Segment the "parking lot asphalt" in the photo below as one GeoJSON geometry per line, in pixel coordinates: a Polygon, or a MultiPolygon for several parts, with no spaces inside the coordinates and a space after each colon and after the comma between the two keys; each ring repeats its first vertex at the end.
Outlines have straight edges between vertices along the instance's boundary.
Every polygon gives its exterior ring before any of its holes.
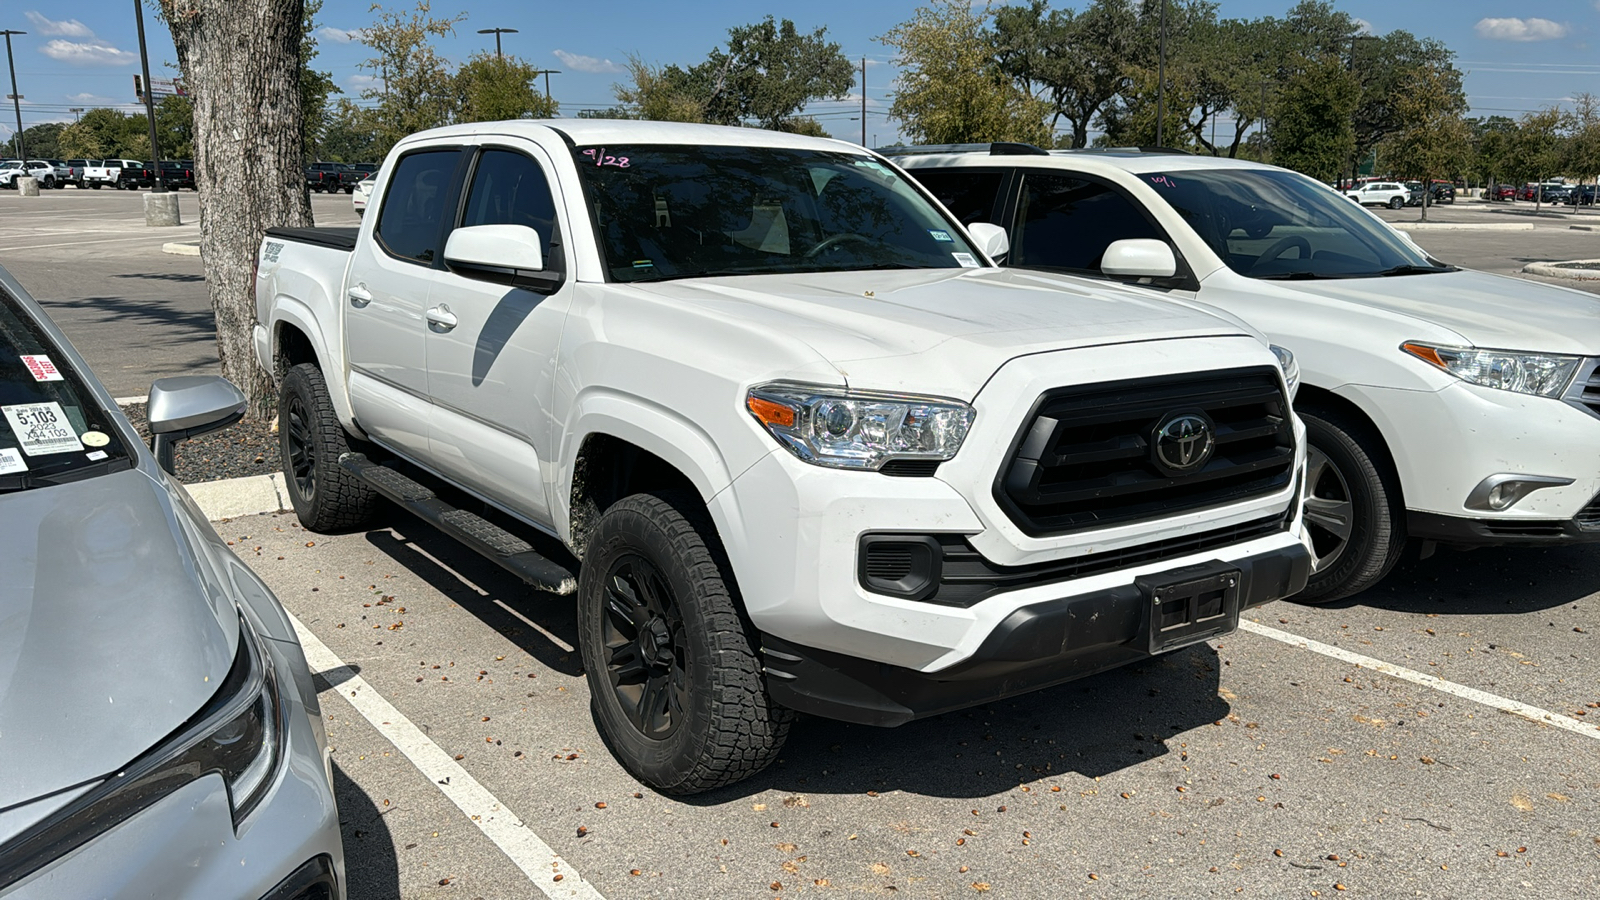
{"type": "Polygon", "coordinates": [[[802,717],[779,764],[745,783],[692,799],[663,798],[636,783],[609,757],[590,721],[570,602],[535,593],[416,520],[393,511],[386,528],[356,535],[311,535],[289,514],[236,519],[216,526],[332,656],[324,704],[341,785],[353,897],[508,897],[591,888],[603,897],[962,896],[1245,896],[1496,897],[1537,887],[1545,896],[1577,896],[1593,888],[1600,848],[1600,664],[1596,658],[1600,550],[1577,548],[1441,554],[1409,565],[1372,593],[1324,608],[1277,602],[1247,615],[1261,630],[1313,640],[1449,681],[1447,689],[1422,686],[1251,631],[1050,690],[885,730],[802,717]],[[377,734],[348,696],[347,672],[358,670],[363,698],[378,694],[552,851],[531,879],[458,807],[440,801],[448,791],[377,734]],[[1570,730],[1460,697],[1456,685],[1537,707],[1570,723],[1570,730]]]}

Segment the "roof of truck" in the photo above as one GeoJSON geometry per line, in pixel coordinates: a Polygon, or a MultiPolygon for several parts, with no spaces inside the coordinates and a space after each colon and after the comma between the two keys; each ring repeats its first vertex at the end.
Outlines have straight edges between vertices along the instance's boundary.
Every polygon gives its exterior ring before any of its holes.
{"type": "Polygon", "coordinates": [[[407,140],[462,135],[498,134],[536,138],[544,135],[547,129],[556,131],[579,146],[664,144],[769,147],[867,153],[858,145],[834,139],[812,137],[745,127],[613,119],[555,119],[551,120],[515,120],[454,125],[418,133],[407,140]]]}

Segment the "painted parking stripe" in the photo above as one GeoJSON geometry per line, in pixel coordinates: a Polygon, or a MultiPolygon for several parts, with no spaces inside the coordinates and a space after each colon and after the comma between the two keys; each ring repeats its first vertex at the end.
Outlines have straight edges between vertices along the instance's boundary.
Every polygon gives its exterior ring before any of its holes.
{"type": "Polygon", "coordinates": [[[457,806],[526,875],[534,887],[552,900],[604,900],[603,896],[498,799],[349,667],[294,616],[290,616],[312,670],[338,686],[338,693],[403,754],[434,786],[457,806]]]}
{"type": "Polygon", "coordinates": [[[1434,676],[1246,620],[1241,620],[1240,629],[1246,631],[1439,691],[1517,716],[1565,730],[1600,741],[1600,726],[1484,691],[1447,681],[1434,676]]]}

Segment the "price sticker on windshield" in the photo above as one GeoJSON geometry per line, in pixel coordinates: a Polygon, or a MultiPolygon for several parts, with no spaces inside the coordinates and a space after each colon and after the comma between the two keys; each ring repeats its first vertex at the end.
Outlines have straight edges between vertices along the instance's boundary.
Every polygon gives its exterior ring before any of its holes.
{"type": "Polygon", "coordinates": [[[23,452],[29,456],[38,456],[70,452],[81,452],[84,448],[58,402],[48,402],[0,407],[23,452]]]}
{"type": "Polygon", "coordinates": [[[20,359],[33,377],[35,381],[40,382],[60,381],[65,380],[47,355],[21,355],[20,359]]]}
{"type": "Polygon", "coordinates": [[[22,473],[28,472],[28,467],[18,450],[6,448],[0,448],[0,475],[22,473]]]}

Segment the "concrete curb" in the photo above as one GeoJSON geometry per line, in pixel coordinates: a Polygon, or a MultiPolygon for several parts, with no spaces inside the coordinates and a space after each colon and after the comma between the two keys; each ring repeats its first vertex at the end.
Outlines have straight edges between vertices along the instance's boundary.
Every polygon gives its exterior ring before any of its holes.
{"type": "Polygon", "coordinates": [[[1566,268],[1562,266],[1574,263],[1600,264],[1600,259],[1590,259],[1586,260],[1573,260],[1553,263],[1545,262],[1528,263],[1521,271],[1527,274],[1581,281],[1600,281],[1600,268],[1590,269],[1566,268]]]}
{"type": "Polygon", "coordinates": [[[196,257],[200,256],[200,250],[198,242],[169,242],[163,244],[161,248],[162,252],[174,255],[188,256],[192,256],[196,257]]]}
{"type": "Polygon", "coordinates": [[[288,509],[289,505],[282,474],[272,473],[217,481],[186,484],[185,487],[210,521],[281,511],[288,509]]]}
{"type": "Polygon", "coordinates": [[[1537,225],[1531,222],[1519,223],[1456,223],[1434,222],[1397,222],[1390,225],[1400,231],[1534,231],[1537,225]]]}

